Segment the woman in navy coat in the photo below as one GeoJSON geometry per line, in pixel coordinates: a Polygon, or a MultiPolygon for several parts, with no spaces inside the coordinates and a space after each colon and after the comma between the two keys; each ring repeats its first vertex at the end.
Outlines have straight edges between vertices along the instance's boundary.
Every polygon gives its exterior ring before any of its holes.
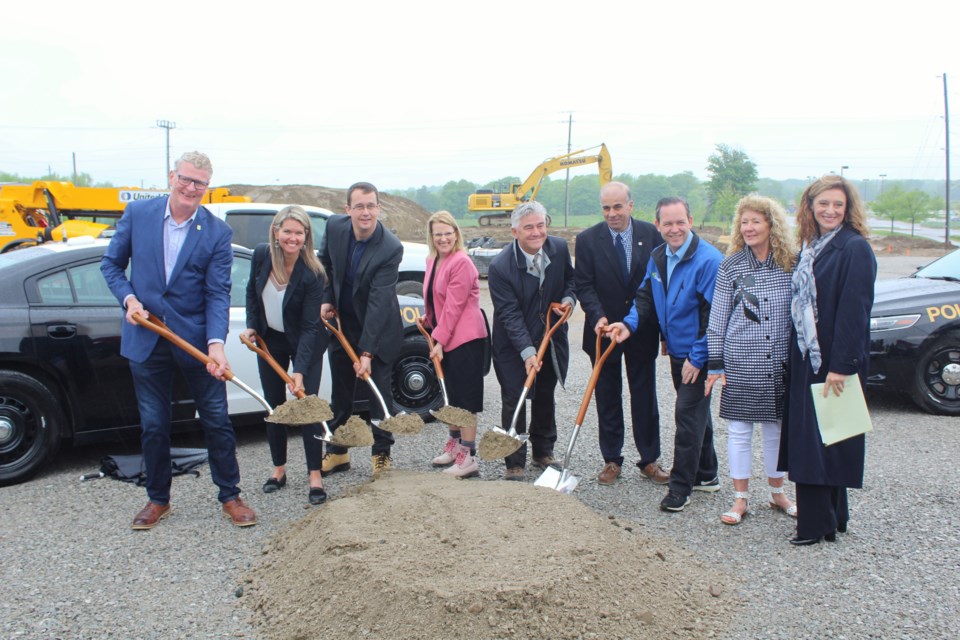
{"type": "MultiPolygon", "coordinates": [[[[303,208],[295,205],[282,208],[272,220],[269,242],[255,247],[246,297],[246,330],[242,333],[248,338],[255,332],[264,340],[272,356],[285,368],[292,362],[293,373],[290,391],[304,390],[308,394],[316,394],[319,388],[324,354],[330,337],[320,325],[319,315],[326,275],[314,249],[310,219],[303,208]]],[[[322,504],[327,498],[321,475],[322,457],[322,425],[314,424],[303,427],[302,433],[310,486],[308,497],[311,504],[322,504]]],[[[266,427],[274,471],[262,487],[265,493],[275,492],[286,485],[287,431],[285,425],[268,423],[266,427]]],[[[273,407],[286,401],[286,385],[263,359],[258,359],[259,371],[265,398],[273,407]]]]}
{"type": "Polygon", "coordinates": [[[855,188],[841,176],[826,175],[808,186],[801,196],[797,216],[798,233],[802,248],[792,281],[792,330],[789,380],[781,438],[780,466],[796,484],[798,514],[797,535],[790,542],[796,546],[835,540],[835,532],[846,532],[848,519],[847,488],[860,488],[863,481],[865,438],[860,435],[826,447],[822,442],[809,388],[814,383],[825,383],[825,392],[841,395],[850,376],[859,375],[861,386],[865,383],[869,361],[870,321],[876,272],[876,258],[866,238],[868,232],[863,205],[855,188]]]}

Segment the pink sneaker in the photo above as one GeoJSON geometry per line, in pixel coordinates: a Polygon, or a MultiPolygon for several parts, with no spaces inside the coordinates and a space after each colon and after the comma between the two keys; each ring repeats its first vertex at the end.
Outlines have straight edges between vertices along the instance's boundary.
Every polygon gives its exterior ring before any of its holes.
{"type": "Polygon", "coordinates": [[[436,467],[442,467],[449,466],[456,461],[457,454],[457,450],[459,446],[459,440],[452,438],[449,438],[444,447],[443,452],[432,460],[432,465],[436,467]]]}
{"type": "Polygon", "coordinates": [[[469,449],[461,445],[458,445],[457,457],[453,465],[443,472],[462,479],[479,476],[480,470],[476,456],[470,455],[469,449]]]}

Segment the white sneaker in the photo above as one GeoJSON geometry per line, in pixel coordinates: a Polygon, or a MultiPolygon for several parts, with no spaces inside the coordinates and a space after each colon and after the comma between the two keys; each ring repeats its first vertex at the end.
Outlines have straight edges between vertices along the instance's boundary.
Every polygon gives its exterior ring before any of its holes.
{"type": "Polygon", "coordinates": [[[452,438],[449,438],[444,447],[443,452],[432,460],[433,466],[439,467],[448,466],[456,462],[457,450],[459,446],[459,440],[452,438]]]}
{"type": "Polygon", "coordinates": [[[471,455],[469,449],[461,445],[457,445],[457,456],[453,465],[442,472],[462,479],[479,476],[480,470],[478,461],[476,456],[471,455]]]}

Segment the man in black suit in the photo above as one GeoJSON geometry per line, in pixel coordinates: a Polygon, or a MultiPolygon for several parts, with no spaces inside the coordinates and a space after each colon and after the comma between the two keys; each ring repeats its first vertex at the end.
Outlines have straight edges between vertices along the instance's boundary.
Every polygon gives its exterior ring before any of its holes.
{"type": "MultiPolygon", "coordinates": [[[[644,278],[651,251],[663,241],[655,225],[631,218],[633,204],[628,186],[619,182],[610,182],[602,188],[600,197],[604,221],[578,234],[576,242],[575,282],[577,294],[586,315],[582,348],[595,363],[596,336],[609,324],[621,321],[630,310],[638,287],[644,278]]],[[[605,464],[598,476],[599,485],[612,485],[621,474],[625,426],[622,399],[621,359],[625,360],[631,403],[631,415],[634,440],[641,459],[637,463],[642,475],[659,484],[669,483],[669,475],[657,462],[660,454],[659,413],[657,403],[655,365],[658,353],[659,329],[656,322],[648,322],[613,352],[600,372],[595,392],[599,426],[599,445],[605,464]]]]}
{"type": "MultiPolygon", "coordinates": [[[[403,340],[403,327],[396,295],[399,267],[403,254],[402,243],[379,222],[380,207],[378,189],[368,182],[357,182],[347,190],[346,216],[332,216],[328,221],[323,243],[322,261],[329,278],[321,307],[321,316],[329,320],[337,310],[342,332],[359,355],[360,363],[355,365],[337,340],[331,341],[329,356],[332,381],[333,430],[345,423],[351,414],[357,389],[369,399],[369,410],[375,442],[372,448],[372,468],[375,476],[391,467],[390,449],[394,441],[390,433],[379,428],[376,424],[384,417],[380,404],[361,377],[368,373],[386,402],[391,398],[392,366],[403,340]]],[[[330,444],[323,458],[322,472],[324,476],[351,468],[348,449],[330,444]]]]}

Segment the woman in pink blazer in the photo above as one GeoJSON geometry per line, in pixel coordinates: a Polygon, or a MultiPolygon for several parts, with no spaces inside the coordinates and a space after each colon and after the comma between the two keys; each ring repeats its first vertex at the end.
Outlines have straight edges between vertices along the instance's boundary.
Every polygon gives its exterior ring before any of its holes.
{"type": "MultiPolygon", "coordinates": [[[[483,408],[484,345],[487,337],[486,324],[480,309],[478,271],[465,250],[461,232],[453,216],[448,211],[439,211],[431,216],[428,223],[427,243],[430,250],[424,284],[425,326],[433,328],[431,333],[436,345],[431,355],[442,359],[450,405],[478,414],[483,408]]],[[[448,439],[441,454],[433,460],[434,466],[447,466],[446,473],[462,478],[479,476],[479,465],[476,455],[476,427],[460,429],[450,425],[448,439]]]]}

